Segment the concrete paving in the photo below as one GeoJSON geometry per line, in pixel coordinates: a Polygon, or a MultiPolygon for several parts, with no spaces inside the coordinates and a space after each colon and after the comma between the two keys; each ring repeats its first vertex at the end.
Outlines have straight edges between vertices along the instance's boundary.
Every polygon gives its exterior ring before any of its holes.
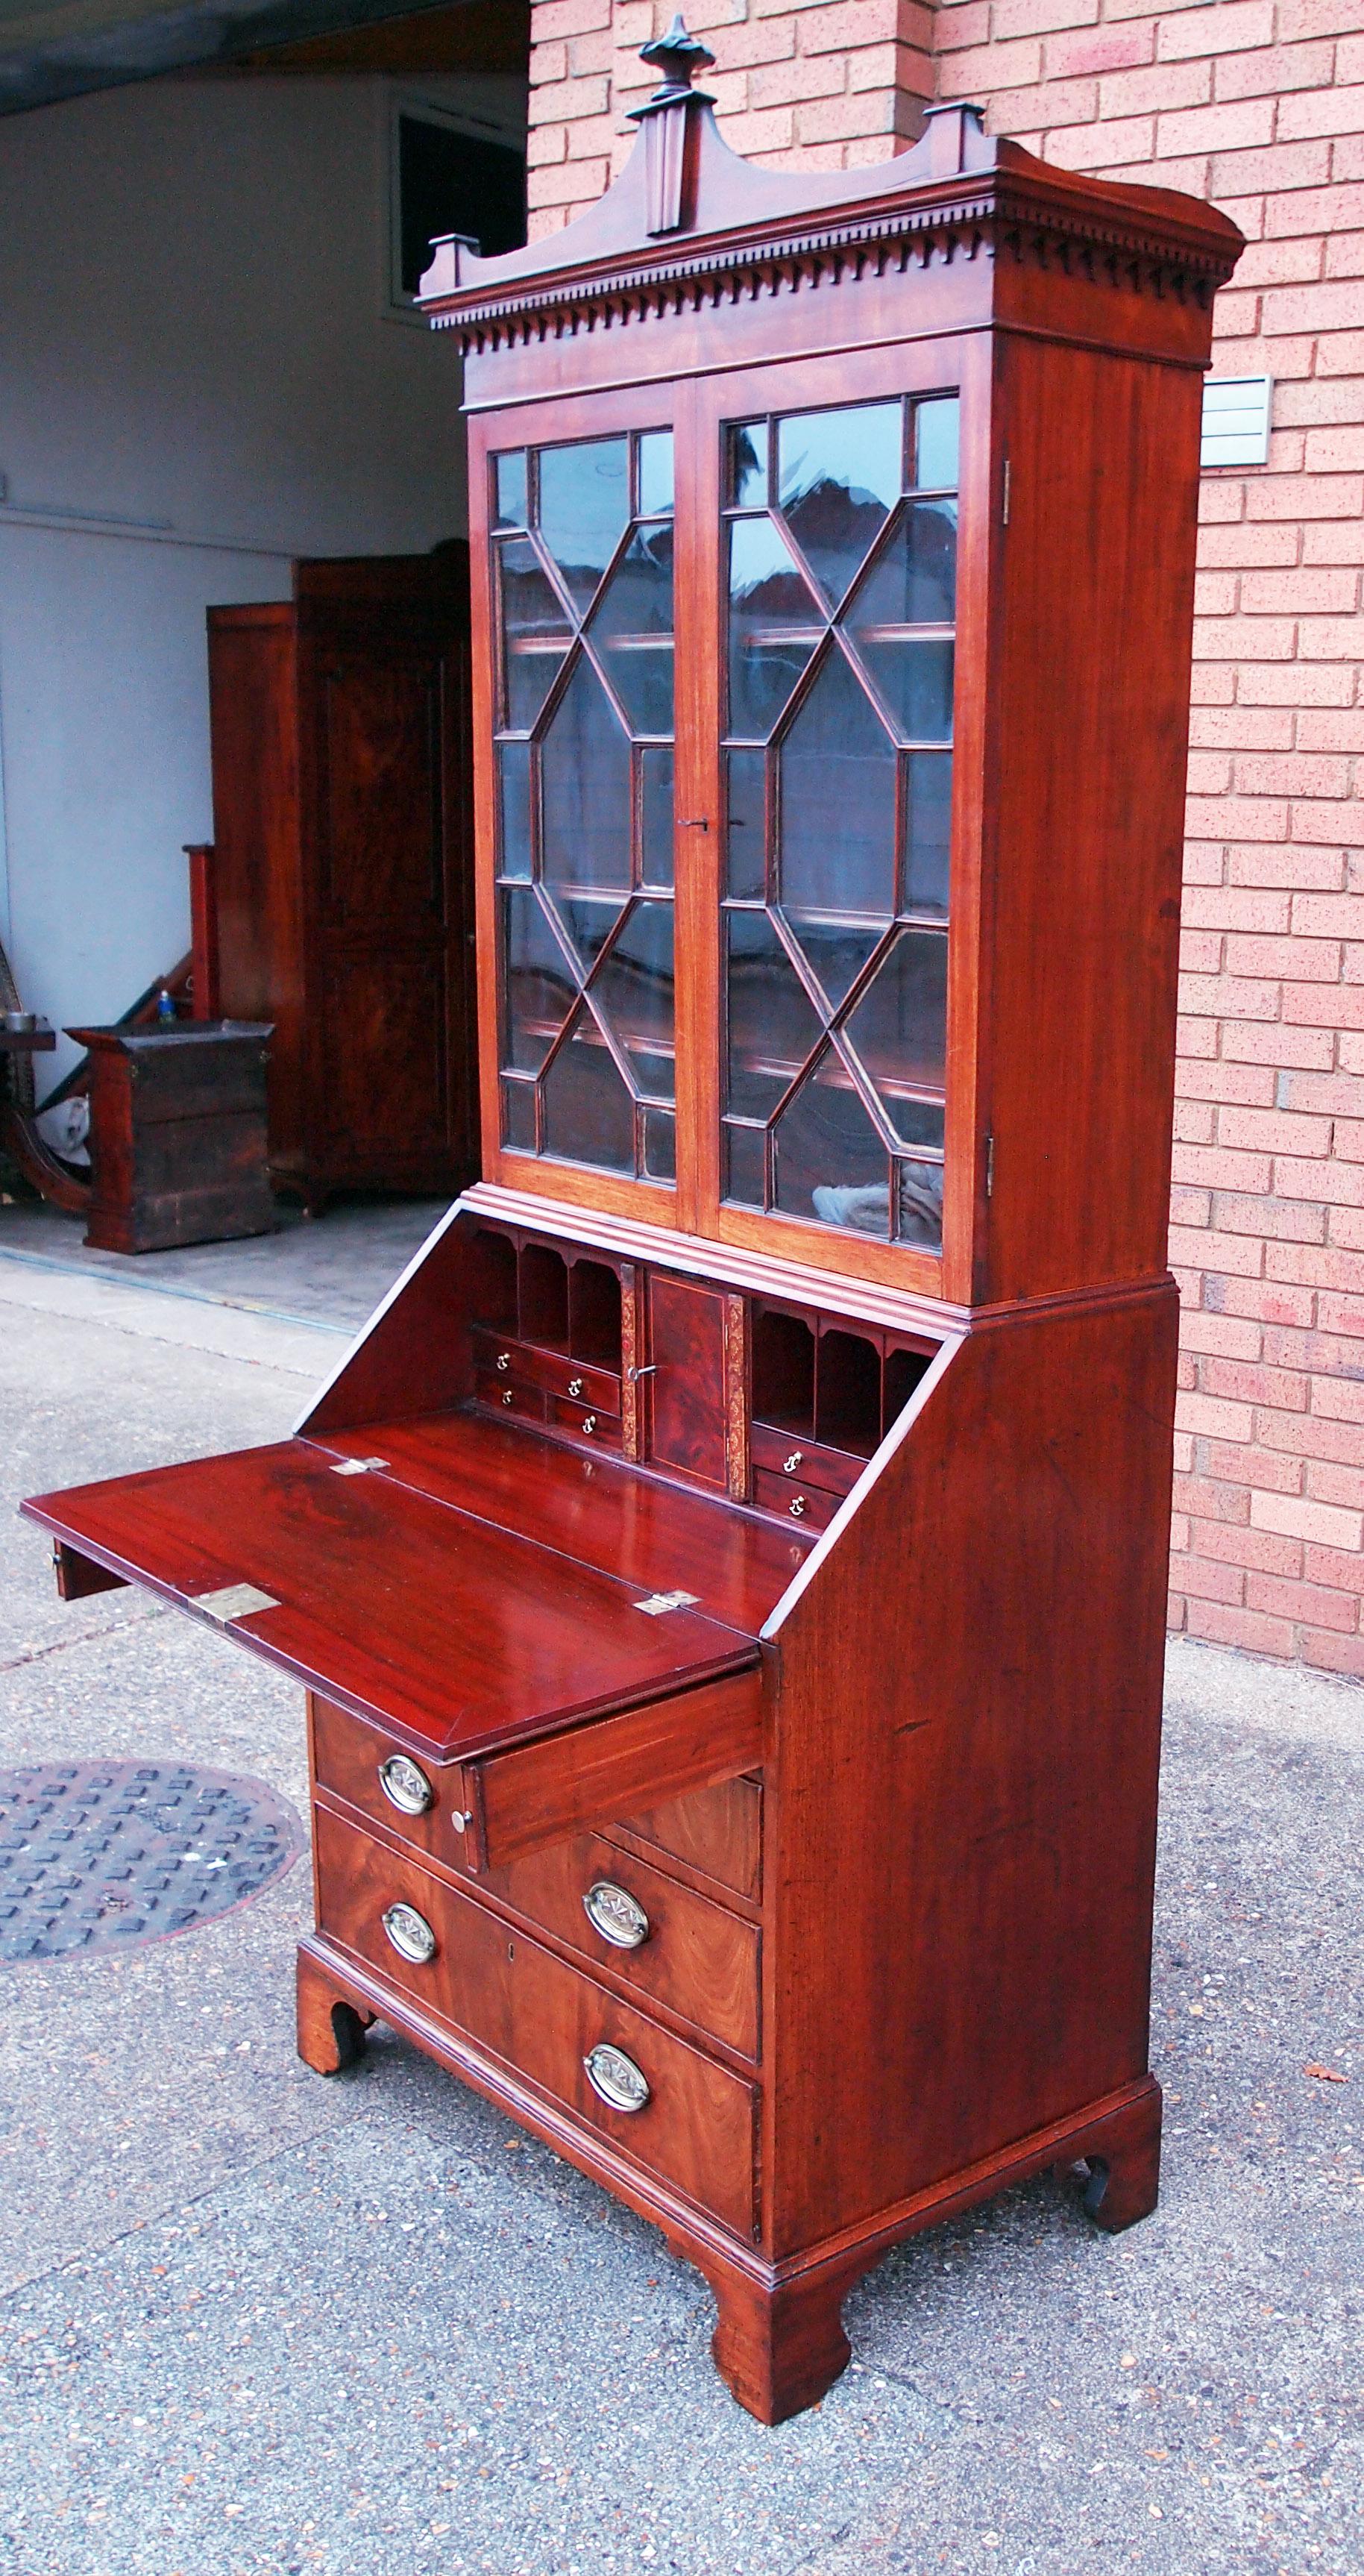
{"type": "MultiPolygon", "coordinates": [[[[362,2071],[323,2083],[293,2056],[290,1953],[311,1896],[304,1864],[223,1921],[126,1956],[0,1970],[0,2576],[653,2576],[928,2576],[938,2570],[1060,2576],[1107,2566],[1167,2576],[1354,2576],[1364,2565],[1364,2161],[1359,1959],[1364,1691],[1180,1642],[1171,1650],[1153,2051],[1169,2104],[1163,2203],[1150,2222],[1113,2241],[1088,2226],[1071,2188],[1044,2178],[894,2254],[847,2304],[856,2361],[819,2410],[770,2433],[736,2410],[709,2365],[710,2296],[650,2231],[394,2038],[379,2036],[362,2071]]],[[[280,1434],[336,1350],[351,1282],[256,1297],[251,1269],[169,1298],[130,1263],[111,1276],[9,1259],[0,1210],[0,1415],[6,1495],[280,1434]]],[[[55,1605],[43,1539],[1,1503],[0,1765],[107,1754],[176,1755],[265,1780],[304,1809],[300,1694],[229,1644],[127,1593],[55,1605]]],[[[369,1277],[406,1253],[356,1232],[369,1277]]]]}

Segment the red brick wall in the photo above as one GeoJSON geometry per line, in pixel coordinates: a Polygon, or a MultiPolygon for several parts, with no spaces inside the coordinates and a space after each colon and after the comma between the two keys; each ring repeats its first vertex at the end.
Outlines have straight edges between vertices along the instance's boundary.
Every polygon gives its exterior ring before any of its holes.
{"type": "Polygon", "coordinates": [[[1276,378],[1269,466],[1204,476],[1186,863],[1184,977],[1171,1244],[1185,1305],[1171,1622],[1198,1636],[1364,1676],[1364,1016],[1364,618],[1364,42],[1362,0],[1226,0],[1226,5],[1171,5],[1171,0],[940,0],[935,28],[940,95],[981,97],[991,124],[1062,164],[1211,197],[1239,221],[1250,244],[1217,309],[1214,373],[1276,378]]]}
{"type": "MultiPolygon", "coordinates": [[[[832,169],[879,161],[918,131],[922,101],[932,95],[932,10],[925,0],[740,0],[696,0],[684,10],[688,26],[717,56],[717,70],[704,78],[731,147],[759,162],[832,169]]],[[[534,0],[532,15],[529,200],[533,235],[550,232],[597,197],[630,149],[635,133],[626,115],[658,82],[638,60],[638,47],[669,24],[674,11],[662,0],[534,0]]]]}
{"type": "MultiPolygon", "coordinates": [[[[713,87],[729,141],[758,160],[826,167],[880,160],[917,129],[920,99],[937,94],[982,99],[990,125],[1065,165],[1211,196],[1240,222],[1250,245],[1218,308],[1214,371],[1276,378],[1269,466],[1204,478],[1185,903],[1185,970],[1171,1245],[1185,1304],[1171,1622],[1195,1635],[1364,1677],[1364,807],[1364,628],[1359,591],[1364,532],[1364,0],[938,0],[935,14],[912,0],[702,0],[687,16],[720,57],[713,87]]],[[[549,230],[596,197],[630,145],[623,114],[648,83],[636,49],[672,15],[661,0],[534,0],[531,199],[536,230],[549,230]]]]}

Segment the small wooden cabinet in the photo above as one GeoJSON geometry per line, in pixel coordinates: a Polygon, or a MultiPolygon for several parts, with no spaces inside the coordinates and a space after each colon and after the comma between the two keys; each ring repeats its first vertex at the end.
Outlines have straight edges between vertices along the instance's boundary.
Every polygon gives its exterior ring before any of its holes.
{"type": "Polygon", "coordinates": [[[319,1921],[299,1952],[299,2047],[324,2072],[348,2060],[381,2016],[660,2226],[716,2288],[715,2360],[741,2402],[770,2423],[816,2400],[848,2359],[841,2300],[890,2244],[1044,2167],[1087,2163],[1090,2213],[1116,2229],[1155,2205],[1161,2121],[1147,2026],[1177,1310],[1165,1254],[1200,397],[1213,289],[1233,268],[1240,235],[1206,205],[1051,170],[951,107],[889,168],[815,177],[744,169],[689,82],[701,48],[665,39],[637,153],[607,198],[568,232],[491,263],[439,246],[425,301],[464,346],[471,438],[483,1168],[287,1444],[36,1501],[69,1584],[142,1579],[300,1676],[310,1688],[319,1921]]]}
{"type": "Polygon", "coordinates": [[[275,1028],[270,1075],[270,1162],[273,1184],[316,1210],[339,1188],[364,1187],[432,1195],[463,1186],[477,1171],[470,786],[467,547],[452,542],[428,556],[299,561],[292,601],[209,609],[208,630],[215,838],[205,875],[216,1012],[270,1019],[275,1028]]]}

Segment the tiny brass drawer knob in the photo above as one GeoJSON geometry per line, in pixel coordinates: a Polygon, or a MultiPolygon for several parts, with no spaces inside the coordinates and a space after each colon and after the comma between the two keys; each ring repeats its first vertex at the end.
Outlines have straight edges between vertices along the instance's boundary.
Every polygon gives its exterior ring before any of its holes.
{"type": "Polygon", "coordinates": [[[786,1457],[783,1463],[783,1474],[792,1475],[797,1471],[803,1460],[803,1453],[797,1450],[786,1457]]]}
{"type": "Polygon", "coordinates": [[[503,1352],[498,1355],[495,1365],[498,1372],[505,1373],[510,1369],[510,1353],[503,1352]]]}
{"type": "Polygon", "coordinates": [[[583,1898],[584,1909],[595,1931],[611,1945],[623,1950],[633,1950],[646,1942],[651,1929],[649,1917],[633,1896],[616,1883],[602,1879],[593,1883],[583,1898]]]}
{"type": "Polygon", "coordinates": [[[596,2046],[583,2061],[588,2078],[594,2090],[606,2105],[617,2111],[635,2113],[644,2109],[651,2098],[651,2088],[642,2070],[626,2053],[612,2045],[603,2043],[596,2046]]]}
{"type": "Polygon", "coordinates": [[[429,1963],[436,1955],[437,1943],[435,1932],[423,1916],[413,1906],[400,1902],[387,1907],[382,1916],[383,1928],[390,1944],[402,1959],[410,1964],[423,1965],[429,1963]]]}
{"type": "Polygon", "coordinates": [[[391,1805],[404,1815],[417,1816],[427,1811],[434,1803],[434,1794],[430,1781],[418,1764],[403,1754],[394,1754],[378,1765],[378,1779],[382,1792],[391,1805]]]}
{"type": "Polygon", "coordinates": [[[511,1388],[507,1388],[503,1393],[501,1398],[502,1404],[506,1407],[510,1407],[514,1401],[514,1392],[511,1388]]]}
{"type": "Polygon", "coordinates": [[[789,1506],[790,1517],[803,1518],[806,1510],[806,1501],[804,1495],[796,1495],[789,1506]]]}
{"type": "Polygon", "coordinates": [[[579,1397],[583,1394],[584,1382],[581,1376],[574,1376],[568,1383],[568,1393],[570,1397],[579,1397]]]}
{"type": "Polygon", "coordinates": [[[597,1416],[593,1413],[589,1413],[584,1416],[581,1426],[583,1434],[589,1437],[593,1435],[597,1425],[597,1416]]]}

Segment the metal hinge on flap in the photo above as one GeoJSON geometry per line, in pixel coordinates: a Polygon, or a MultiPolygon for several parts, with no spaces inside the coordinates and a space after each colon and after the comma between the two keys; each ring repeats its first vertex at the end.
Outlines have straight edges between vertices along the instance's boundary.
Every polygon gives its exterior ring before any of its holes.
{"type": "Polygon", "coordinates": [[[378,1457],[347,1458],[333,1464],[330,1471],[337,1475],[350,1477],[386,1469],[389,1463],[386,1459],[378,1457]]]}
{"type": "Polygon", "coordinates": [[[683,1590],[675,1590],[668,1592],[656,1593],[634,1604],[636,1608],[647,1615],[654,1616],[696,1605],[700,1597],[683,1590]]]}

